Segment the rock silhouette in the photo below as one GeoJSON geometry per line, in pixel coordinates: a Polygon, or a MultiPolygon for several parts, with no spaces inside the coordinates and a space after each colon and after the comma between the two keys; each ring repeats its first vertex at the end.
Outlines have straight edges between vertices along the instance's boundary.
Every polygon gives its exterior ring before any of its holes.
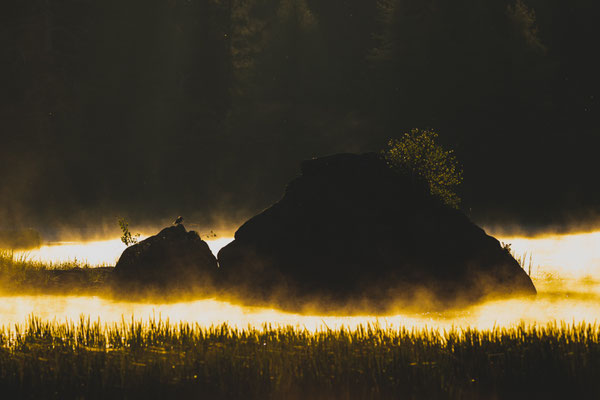
{"type": "Polygon", "coordinates": [[[195,231],[187,231],[181,223],[164,229],[157,234],[127,248],[122,254],[115,267],[115,273],[118,278],[145,283],[182,282],[211,282],[217,269],[217,261],[208,246],[195,231]]]}
{"type": "Polygon", "coordinates": [[[536,291],[531,280],[507,250],[459,211],[448,207],[430,194],[427,185],[418,178],[394,172],[377,154],[341,154],[307,161],[301,165],[302,174],[289,184],[281,200],[242,225],[235,234],[235,240],[218,253],[221,279],[227,285],[247,290],[259,297],[292,304],[298,298],[321,296],[336,304],[361,298],[381,304],[422,301],[440,306],[475,301],[488,296],[534,295],[536,291]]]}

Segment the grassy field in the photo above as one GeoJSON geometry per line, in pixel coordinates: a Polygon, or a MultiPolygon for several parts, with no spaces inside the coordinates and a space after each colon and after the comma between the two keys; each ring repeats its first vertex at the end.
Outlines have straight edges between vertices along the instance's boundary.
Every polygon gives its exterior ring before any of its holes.
{"type": "Polygon", "coordinates": [[[167,322],[126,322],[116,325],[107,325],[83,319],[75,324],[46,323],[32,317],[25,326],[5,327],[0,330],[0,392],[8,398],[204,398],[296,399],[313,398],[332,399],[392,398],[429,399],[598,398],[600,391],[600,327],[593,325],[549,325],[542,327],[527,326],[480,331],[470,329],[445,331],[425,330],[393,330],[370,326],[359,327],[356,331],[338,330],[313,333],[295,328],[270,328],[239,330],[221,326],[206,329],[186,324],[172,325],[167,322]]]}
{"type": "MultiPolygon", "coordinates": [[[[206,328],[197,325],[151,320],[145,323],[124,321],[116,326],[82,319],[77,323],[46,322],[31,316],[27,324],[0,327],[0,398],[26,398],[83,399],[107,398],[310,399],[546,399],[562,398],[600,399],[600,326],[594,324],[527,326],[486,330],[459,328],[450,331],[391,329],[371,325],[352,330],[329,330],[316,333],[293,327],[282,328],[265,326],[261,329],[239,330],[225,326],[206,328]]],[[[102,294],[111,284],[111,268],[93,268],[82,263],[50,264],[15,258],[11,252],[0,252],[0,289],[6,293],[102,294]]]]}
{"type": "Polygon", "coordinates": [[[111,268],[91,266],[83,262],[75,261],[60,263],[51,263],[28,260],[24,257],[16,257],[11,250],[0,250],[0,288],[5,292],[10,292],[22,294],[43,291],[49,293],[63,293],[68,292],[74,294],[93,294],[106,289],[106,284],[110,282],[111,268]]]}

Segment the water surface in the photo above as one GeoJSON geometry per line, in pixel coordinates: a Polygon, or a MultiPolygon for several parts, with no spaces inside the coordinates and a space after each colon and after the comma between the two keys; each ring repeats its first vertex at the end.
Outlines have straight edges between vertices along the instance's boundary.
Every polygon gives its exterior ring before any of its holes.
{"type": "MultiPolygon", "coordinates": [[[[510,244],[517,257],[525,255],[526,264],[532,264],[532,276],[539,293],[536,299],[516,299],[488,302],[465,309],[440,313],[411,314],[399,312],[394,315],[332,316],[320,316],[317,309],[311,316],[283,312],[270,308],[247,307],[213,299],[170,303],[148,302],[142,303],[117,301],[93,296],[0,296],[0,325],[11,325],[25,322],[30,315],[34,314],[46,320],[75,321],[82,315],[108,323],[154,318],[178,322],[188,322],[208,326],[226,323],[240,328],[261,327],[265,324],[278,325],[291,325],[312,330],[346,327],[353,328],[360,324],[377,324],[388,327],[430,328],[447,329],[454,327],[472,327],[484,329],[499,326],[511,327],[521,323],[530,324],[600,322],[600,232],[547,236],[535,238],[515,237],[500,237],[501,241],[510,244]]],[[[118,239],[86,243],[63,243],[44,246],[38,250],[29,252],[25,256],[35,260],[58,262],[76,259],[95,265],[113,265],[125,246],[118,239]]],[[[214,253],[232,239],[227,238],[208,242],[214,253]]]]}

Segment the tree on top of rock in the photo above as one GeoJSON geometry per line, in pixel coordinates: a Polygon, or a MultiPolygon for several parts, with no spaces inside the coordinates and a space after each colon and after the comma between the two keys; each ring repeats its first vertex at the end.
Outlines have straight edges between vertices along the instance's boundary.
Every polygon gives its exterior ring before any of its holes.
{"type": "Polygon", "coordinates": [[[463,172],[457,162],[452,150],[446,150],[436,142],[438,135],[432,130],[424,130],[414,129],[407,133],[400,139],[392,139],[388,142],[388,146],[384,153],[385,159],[392,168],[402,173],[414,174],[424,179],[429,186],[431,194],[441,198],[449,207],[458,208],[461,200],[454,189],[463,182],[463,172]]]}

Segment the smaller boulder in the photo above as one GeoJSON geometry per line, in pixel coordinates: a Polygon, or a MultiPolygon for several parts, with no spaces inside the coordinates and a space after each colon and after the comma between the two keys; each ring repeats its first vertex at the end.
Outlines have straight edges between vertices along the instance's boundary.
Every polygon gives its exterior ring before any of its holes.
{"type": "Polygon", "coordinates": [[[172,282],[201,283],[211,283],[218,268],[217,261],[206,242],[194,231],[187,231],[181,223],[164,229],[157,234],[127,248],[120,257],[115,267],[115,275],[122,280],[153,284],[160,284],[172,282]]]}

